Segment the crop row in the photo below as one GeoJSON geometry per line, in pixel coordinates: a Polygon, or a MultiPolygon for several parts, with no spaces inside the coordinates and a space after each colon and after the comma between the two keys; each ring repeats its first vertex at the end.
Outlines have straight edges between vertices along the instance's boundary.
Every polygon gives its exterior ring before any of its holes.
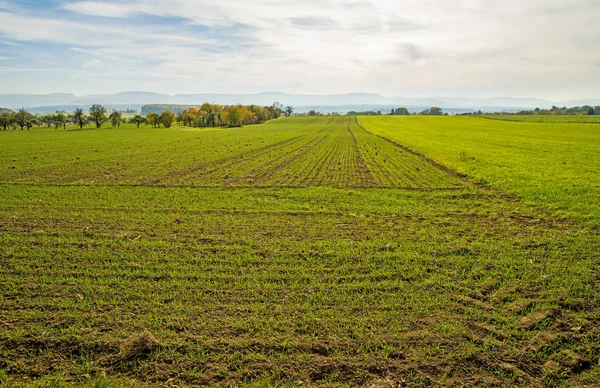
{"type": "Polygon", "coordinates": [[[593,323],[599,309],[593,262],[597,261],[598,240],[581,228],[553,221],[544,214],[472,187],[449,191],[377,190],[256,188],[225,189],[177,187],[72,187],[0,185],[4,200],[0,214],[0,292],[0,352],[4,368],[15,377],[50,375],[56,370],[71,376],[104,374],[126,376],[152,385],[155,367],[176,384],[209,385],[223,380],[238,381],[253,380],[266,364],[285,381],[362,386],[381,376],[415,385],[453,385],[458,382],[539,385],[545,381],[545,364],[566,354],[596,355],[597,348],[593,323]],[[161,346],[122,364],[106,362],[127,352],[127,344],[143,330],[150,332],[161,346]],[[583,327],[580,331],[569,330],[575,325],[583,327]]]}
{"type": "Polygon", "coordinates": [[[319,118],[299,118],[275,121],[262,125],[223,130],[163,129],[142,130],[127,128],[119,130],[89,131],[61,131],[41,130],[37,132],[4,134],[9,140],[1,147],[6,151],[0,157],[0,180],[7,182],[98,185],[105,184],[115,185],[214,186],[236,187],[245,186],[276,186],[305,187],[310,186],[355,187],[451,188],[461,184],[457,179],[398,146],[365,131],[353,117],[332,117],[319,118]]]}

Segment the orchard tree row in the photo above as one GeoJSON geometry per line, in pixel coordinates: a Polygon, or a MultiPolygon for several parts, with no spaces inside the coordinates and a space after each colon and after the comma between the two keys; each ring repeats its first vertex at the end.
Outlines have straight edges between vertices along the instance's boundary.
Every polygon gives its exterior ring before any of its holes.
{"type": "Polygon", "coordinates": [[[73,112],[57,111],[52,114],[34,115],[24,109],[20,109],[16,112],[6,109],[0,109],[0,130],[15,129],[28,130],[35,126],[42,126],[66,129],[68,124],[75,124],[82,128],[89,123],[100,129],[104,124],[109,123],[116,129],[124,122],[135,123],[138,129],[142,123],[154,127],[162,127],[169,128],[175,122],[180,125],[199,127],[237,126],[262,123],[268,120],[277,118],[282,115],[289,116],[295,111],[291,106],[284,107],[278,103],[264,107],[253,105],[248,106],[234,105],[226,106],[206,103],[200,106],[187,108],[176,114],[171,109],[161,109],[161,113],[150,112],[145,116],[138,114],[127,119],[117,109],[110,112],[104,107],[97,104],[90,107],[87,113],[82,109],[78,108],[73,112]]]}

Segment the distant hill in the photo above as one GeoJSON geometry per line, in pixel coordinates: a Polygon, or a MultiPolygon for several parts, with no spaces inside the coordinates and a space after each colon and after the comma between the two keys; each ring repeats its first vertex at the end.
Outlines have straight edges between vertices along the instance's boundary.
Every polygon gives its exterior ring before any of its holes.
{"type": "Polygon", "coordinates": [[[70,105],[72,104],[77,105],[72,101],[76,101],[78,97],[72,94],[58,93],[52,94],[0,94],[0,106],[6,107],[12,109],[18,109],[23,107],[27,108],[39,106],[52,105],[70,105]]]}
{"type": "Polygon", "coordinates": [[[134,91],[132,92],[125,92],[114,94],[107,94],[89,95],[78,98],[77,103],[83,105],[102,104],[125,105],[140,105],[158,103],[166,103],[173,97],[165,94],[145,92],[138,92],[134,91]]]}
{"type": "MultiPolygon", "coordinates": [[[[83,105],[80,104],[76,105],[54,105],[31,107],[26,108],[30,113],[35,114],[40,114],[53,113],[57,111],[73,112],[76,108],[80,108],[87,112],[92,104],[85,104],[83,105]]],[[[102,104],[109,112],[116,109],[117,110],[125,111],[127,109],[132,109],[139,112],[142,106],[141,104],[102,104]]]]}
{"type": "Polygon", "coordinates": [[[103,94],[80,96],[65,93],[43,94],[0,94],[0,106],[15,109],[23,107],[40,111],[49,111],[50,107],[68,107],[70,111],[76,107],[88,108],[92,104],[110,105],[117,107],[134,107],[139,110],[142,105],[157,104],[199,105],[205,102],[228,105],[233,104],[249,105],[254,104],[263,106],[270,105],[276,101],[286,105],[293,105],[297,110],[309,107],[343,107],[352,111],[354,107],[369,106],[385,108],[390,107],[424,107],[439,106],[448,111],[452,109],[469,111],[481,109],[488,110],[492,107],[496,110],[514,110],[539,108],[548,109],[554,105],[563,106],[600,105],[600,99],[593,99],[555,102],[534,98],[495,97],[487,98],[443,97],[429,98],[389,97],[374,93],[358,93],[323,95],[309,94],[293,94],[277,92],[269,92],[250,94],[183,94],[173,95],[136,91],[113,94],[103,94]]]}

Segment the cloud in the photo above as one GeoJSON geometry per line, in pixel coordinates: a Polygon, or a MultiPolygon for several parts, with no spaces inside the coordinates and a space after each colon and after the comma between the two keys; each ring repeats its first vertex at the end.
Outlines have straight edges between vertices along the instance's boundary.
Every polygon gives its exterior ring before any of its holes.
{"type": "Polygon", "coordinates": [[[81,68],[86,69],[94,68],[102,65],[103,62],[99,59],[92,59],[82,63],[81,68]]]}
{"type": "Polygon", "coordinates": [[[111,3],[95,1],[83,1],[79,2],[66,4],[64,8],[71,11],[87,15],[119,18],[127,16],[135,11],[132,7],[124,4],[111,3]]]}
{"type": "Polygon", "coordinates": [[[0,36],[8,40],[17,41],[49,42],[88,46],[128,45],[132,48],[142,42],[181,44],[194,44],[198,45],[215,43],[214,39],[199,37],[194,37],[178,34],[175,29],[159,30],[150,26],[120,25],[109,25],[83,22],[61,19],[51,19],[17,15],[0,11],[0,36]],[[32,24],[37,28],[31,28],[32,24]]]}
{"type": "Polygon", "coordinates": [[[334,20],[328,17],[292,17],[291,19],[292,25],[300,28],[323,29],[330,29],[336,26],[334,20]]]}
{"type": "Polygon", "coordinates": [[[402,57],[406,58],[406,61],[411,62],[416,62],[424,58],[422,51],[414,44],[405,43],[399,45],[400,53],[402,57]]]}
{"type": "MultiPolygon", "coordinates": [[[[19,5],[0,0],[0,37],[7,45],[44,43],[49,47],[35,46],[50,57],[58,44],[68,55],[73,72],[65,82],[90,80],[90,87],[112,87],[112,80],[119,79],[120,90],[169,88],[170,93],[205,91],[251,92],[269,90],[330,93],[360,91],[373,91],[390,94],[430,95],[524,93],[549,98],[555,93],[592,94],[600,87],[600,75],[590,63],[597,65],[600,29],[595,17],[600,11],[600,3],[578,0],[567,2],[563,0],[500,1],[466,0],[458,3],[442,0],[364,1],[342,0],[219,0],[163,0],[67,1],[56,8],[19,5]]],[[[18,60],[19,48],[5,54],[18,60]]]]}

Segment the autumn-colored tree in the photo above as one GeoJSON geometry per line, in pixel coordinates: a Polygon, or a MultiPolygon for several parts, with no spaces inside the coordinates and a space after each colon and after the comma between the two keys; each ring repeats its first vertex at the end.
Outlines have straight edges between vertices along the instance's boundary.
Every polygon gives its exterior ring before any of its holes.
{"type": "Polygon", "coordinates": [[[250,110],[249,107],[241,107],[242,117],[242,123],[246,125],[253,124],[255,123],[255,113],[250,110]]]}
{"type": "Polygon", "coordinates": [[[243,112],[240,106],[231,105],[226,108],[223,117],[225,123],[231,127],[241,126],[243,118],[243,112]]]}
{"type": "Polygon", "coordinates": [[[198,109],[194,108],[191,108],[186,111],[185,110],[184,119],[184,124],[188,126],[195,126],[198,120],[199,113],[198,109]]]}
{"type": "MultiPolygon", "coordinates": [[[[278,117],[282,113],[274,106],[261,107],[256,105],[243,106],[239,105],[235,106],[223,106],[209,103],[205,103],[198,107],[187,107],[183,110],[177,110],[179,105],[171,105],[178,112],[175,117],[175,121],[186,126],[207,127],[215,127],[225,125],[235,126],[261,123],[278,117]]],[[[170,110],[167,106],[154,106],[152,108],[170,110]]],[[[147,117],[151,124],[155,122],[153,118],[149,113],[147,117]]],[[[154,126],[162,124],[159,119],[154,126]]]]}

